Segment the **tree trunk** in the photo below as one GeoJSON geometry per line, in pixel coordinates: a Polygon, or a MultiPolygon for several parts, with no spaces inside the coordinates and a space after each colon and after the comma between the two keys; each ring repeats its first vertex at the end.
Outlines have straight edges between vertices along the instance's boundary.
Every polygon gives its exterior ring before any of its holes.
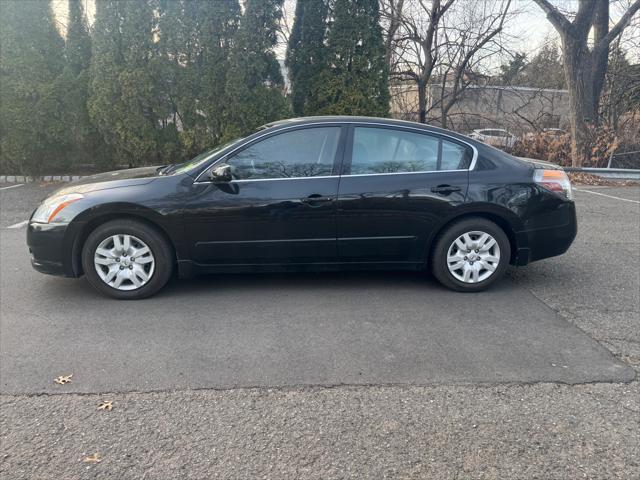
{"type": "Polygon", "coordinates": [[[593,53],[589,51],[585,45],[581,45],[569,36],[563,36],[562,40],[563,46],[563,64],[567,80],[570,106],[570,124],[572,136],[572,166],[580,168],[590,156],[590,137],[589,130],[597,121],[597,105],[594,101],[594,88],[593,53]]]}
{"type": "MultiPolygon", "coordinates": [[[[597,115],[597,109],[604,85],[607,72],[610,46],[608,42],[602,40],[609,32],[609,1],[603,1],[596,4],[593,26],[593,40],[594,46],[591,52],[592,58],[591,68],[592,72],[593,86],[592,93],[597,115]]],[[[595,123],[599,123],[599,118],[596,114],[595,123]]]]}
{"type": "Polygon", "coordinates": [[[419,120],[420,123],[426,123],[426,83],[419,79],[417,83],[418,93],[418,98],[419,120]]]}
{"type": "Polygon", "coordinates": [[[449,106],[445,106],[443,103],[441,106],[441,127],[444,128],[448,128],[448,119],[447,121],[448,116],[449,106]]]}

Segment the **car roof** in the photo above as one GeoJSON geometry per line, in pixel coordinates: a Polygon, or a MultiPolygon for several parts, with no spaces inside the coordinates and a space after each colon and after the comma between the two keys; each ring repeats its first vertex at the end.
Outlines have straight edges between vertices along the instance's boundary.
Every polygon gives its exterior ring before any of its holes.
{"type": "Polygon", "coordinates": [[[282,127],[286,126],[325,123],[359,123],[382,124],[390,126],[402,126],[420,129],[436,133],[440,133],[467,141],[470,140],[466,136],[453,131],[430,125],[411,121],[378,117],[358,116],[343,116],[337,115],[335,116],[317,116],[299,117],[275,121],[264,125],[265,128],[282,127]]]}
{"type": "Polygon", "coordinates": [[[409,121],[378,117],[362,116],[332,115],[325,116],[315,116],[297,117],[275,121],[266,125],[270,127],[275,126],[303,123],[314,123],[316,122],[327,123],[346,122],[351,123],[355,122],[372,123],[384,122],[384,123],[409,125],[416,126],[426,126],[425,124],[409,121]]]}

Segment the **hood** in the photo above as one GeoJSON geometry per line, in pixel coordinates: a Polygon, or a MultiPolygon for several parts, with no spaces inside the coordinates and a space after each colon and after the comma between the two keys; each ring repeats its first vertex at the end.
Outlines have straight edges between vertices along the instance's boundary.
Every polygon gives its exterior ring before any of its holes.
{"type": "Polygon", "coordinates": [[[79,180],[67,184],[54,192],[52,195],[60,195],[70,193],[86,193],[101,190],[126,186],[138,185],[149,183],[159,176],[157,172],[159,167],[155,166],[120,170],[116,171],[102,173],[85,177],[79,180]]]}
{"type": "Polygon", "coordinates": [[[517,160],[522,163],[534,167],[532,168],[543,169],[559,170],[563,168],[556,164],[549,162],[541,160],[523,157],[513,157],[517,160]]]}

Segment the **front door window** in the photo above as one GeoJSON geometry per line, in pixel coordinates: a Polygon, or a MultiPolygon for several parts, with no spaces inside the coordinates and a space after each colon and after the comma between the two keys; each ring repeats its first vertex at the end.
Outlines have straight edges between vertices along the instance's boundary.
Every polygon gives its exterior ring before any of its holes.
{"type": "Polygon", "coordinates": [[[333,172],[334,160],[338,146],[340,134],[340,127],[316,127],[281,133],[260,141],[240,151],[228,159],[234,180],[250,180],[330,176],[333,172]]]}

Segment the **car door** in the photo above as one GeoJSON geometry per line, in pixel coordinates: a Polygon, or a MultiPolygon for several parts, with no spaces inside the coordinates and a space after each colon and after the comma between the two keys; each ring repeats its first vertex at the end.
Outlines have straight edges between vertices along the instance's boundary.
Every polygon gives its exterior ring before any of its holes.
{"type": "Polygon", "coordinates": [[[474,155],[473,149],[468,145],[455,139],[416,129],[370,125],[356,125],[351,127],[338,194],[338,253],[341,262],[363,262],[418,263],[424,261],[426,242],[435,227],[457,207],[464,203],[468,186],[468,169],[474,155]]]}
{"type": "Polygon", "coordinates": [[[202,176],[205,181],[194,182],[190,204],[186,211],[185,227],[191,246],[191,255],[194,262],[205,265],[307,263],[337,261],[336,230],[336,201],[339,178],[337,168],[343,152],[346,133],[340,125],[301,127],[267,134],[232,152],[216,164],[226,163],[231,166],[232,180],[227,182],[210,181],[207,175],[202,176]]]}

